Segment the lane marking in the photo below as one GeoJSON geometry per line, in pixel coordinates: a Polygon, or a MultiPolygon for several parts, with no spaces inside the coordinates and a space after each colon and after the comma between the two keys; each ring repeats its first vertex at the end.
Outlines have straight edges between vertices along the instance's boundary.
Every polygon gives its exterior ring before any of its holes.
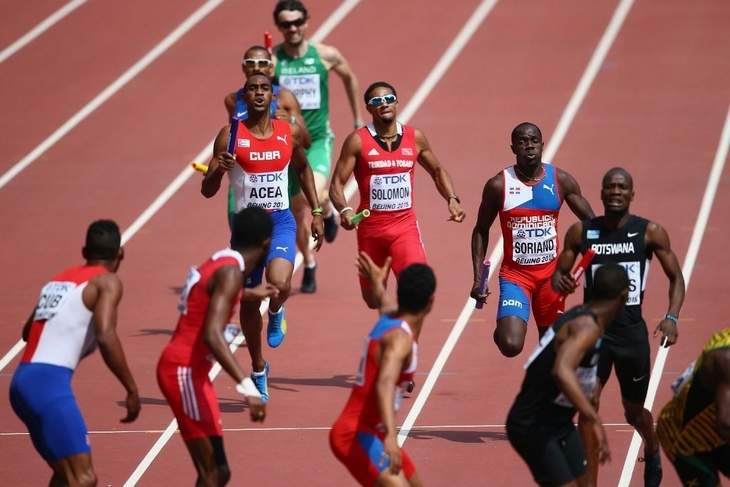
{"type": "Polygon", "coordinates": [[[41,35],[69,14],[88,1],[86,0],[72,0],[57,10],[38,24],[25,34],[0,52],[0,63],[2,63],[21,49],[41,35]]]}
{"type": "MultiPolygon", "coordinates": [[[[173,418],[161,435],[140,462],[122,487],[134,487],[177,429],[177,421],[173,418]]],[[[345,0],[332,12],[310,39],[313,42],[321,42],[347,15],[361,0],[345,0]]],[[[182,179],[182,184],[195,173],[189,163],[178,177],[182,179]]],[[[244,337],[241,332],[230,345],[230,349],[233,354],[243,342],[244,337]]],[[[223,368],[216,362],[209,372],[209,377],[212,383],[223,368]]],[[[303,259],[302,253],[297,252],[293,274],[301,266],[303,259]]],[[[267,310],[269,301],[267,299],[261,302],[260,311],[262,315],[267,310]]],[[[208,144],[201,152],[201,155],[210,154],[212,144],[208,144]]],[[[170,195],[174,194],[175,189],[170,195]]]]}
{"type": "MultiPolygon", "coordinates": [[[[717,149],[698,214],[682,269],[685,281],[685,286],[688,290],[693,270],[699,253],[707,223],[709,219],[717,189],[725,164],[730,146],[730,106],[729,106],[717,149]]],[[[670,348],[659,347],[652,370],[644,407],[651,412],[665,364],[670,348]]],[[[619,487],[628,487],[631,480],[642,441],[640,435],[634,431],[618,484],[619,487]]]]}
{"type": "MultiPolygon", "coordinates": [[[[552,139],[548,142],[543,159],[551,162],[555,156],[590,88],[632,5],[635,0],[622,0],[616,9],[586,68],[561,116],[552,139]]],[[[404,422],[401,430],[398,435],[398,445],[402,446],[434,387],[435,383],[474,311],[475,301],[469,297],[441,350],[415,401],[404,422]]],[[[503,240],[501,235],[489,258],[492,264],[490,270],[488,281],[497,270],[503,255],[503,240]]]]}
{"type": "Polygon", "coordinates": [[[29,153],[16,163],[0,177],[0,190],[49,149],[53,146],[109,99],[171,47],[190,30],[221,4],[224,0],[208,0],[151,50],[89,102],[37,146],[29,153]]]}
{"type": "MultiPolygon", "coordinates": [[[[293,426],[291,427],[262,427],[258,428],[254,427],[244,428],[223,428],[223,432],[229,433],[242,432],[290,432],[313,431],[329,431],[332,426],[293,426]]],[[[433,431],[453,429],[501,429],[505,428],[505,424],[451,424],[449,425],[423,425],[413,428],[414,431],[433,431]]],[[[96,430],[88,431],[89,434],[96,435],[113,435],[136,434],[160,434],[167,430],[153,430],[96,430]]],[[[29,436],[29,432],[0,432],[0,437],[29,436]]],[[[615,427],[622,428],[630,425],[626,423],[603,423],[603,427],[615,427]]],[[[615,430],[618,431],[630,431],[628,430],[615,430]]]]}

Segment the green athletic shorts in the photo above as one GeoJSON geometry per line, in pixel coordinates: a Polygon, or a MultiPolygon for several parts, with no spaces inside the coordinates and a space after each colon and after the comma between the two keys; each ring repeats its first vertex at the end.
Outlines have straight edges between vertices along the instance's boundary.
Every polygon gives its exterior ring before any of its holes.
{"type": "MultiPolygon", "coordinates": [[[[322,174],[325,178],[329,178],[331,167],[331,161],[333,149],[334,133],[328,132],[326,136],[321,138],[312,140],[312,144],[307,151],[307,157],[313,172],[322,174]]],[[[301,191],[298,178],[294,170],[290,166],[289,175],[289,195],[293,196],[297,194],[301,191]]]]}

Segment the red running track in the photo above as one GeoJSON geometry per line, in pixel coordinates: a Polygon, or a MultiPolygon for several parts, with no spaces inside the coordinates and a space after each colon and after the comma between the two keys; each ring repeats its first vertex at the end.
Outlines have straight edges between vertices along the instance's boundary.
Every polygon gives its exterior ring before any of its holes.
{"type": "MultiPolygon", "coordinates": [[[[271,27],[269,10],[250,15],[255,6],[224,3],[106,104],[0,192],[3,267],[11,276],[0,292],[0,354],[10,348],[44,278],[76,260],[85,225],[93,218],[110,215],[126,228],[224,123],[220,97],[239,83],[238,62],[242,49],[271,27]],[[246,30],[230,19],[246,18],[246,30]]],[[[634,173],[637,183],[636,212],[666,225],[680,259],[684,256],[729,100],[728,38],[720,20],[729,13],[722,2],[670,2],[659,11],[646,1],[635,4],[554,162],[577,176],[595,207],[599,178],[610,165],[622,164],[634,173]]],[[[540,123],[548,140],[615,7],[615,2],[595,2],[589,11],[577,0],[549,4],[500,1],[411,122],[423,129],[454,178],[470,219],[463,225],[446,223],[446,209],[427,177],[417,177],[417,209],[429,255],[439,277],[437,304],[422,336],[420,369],[426,374],[465,301],[470,281],[468,240],[483,182],[512,160],[506,141],[510,128],[524,118],[540,123]]],[[[349,485],[350,479],[329,452],[326,430],[344,404],[362,340],[375,317],[360,303],[353,262],[355,245],[353,234],[344,234],[320,253],[319,292],[312,296],[293,296],[288,306],[290,335],[282,349],[266,352],[272,364],[272,400],[267,424],[252,431],[226,431],[226,446],[236,485],[292,485],[292,479],[312,485],[349,485]]],[[[129,428],[136,433],[92,434],[95,464],[103,485],[121,485],[157,438],[171,418],[151,372],[175,322],[175,291],[187,267],[225,244],[224,198],[203,201],[195,177],[129,243],[121,275],[126,288],[119,328],[145,403],[141,418],[129,428]]],[[[139,1],[132,13],[111,4],[87,4],[0,66],[13,88],[0,94],[13,107],[0,115],[7,137],[0,147],[3,172],[155,44],[201,3],[189,1],[172,9],[139,1]],[[65,80],[63,96],[49,96],[38,75],[49,58],[56,59],[59,78],[65,80]],[[116,22],[99,25],[98,16],[114,16],[116,22]],[[28,125],[45,113],[45,125],[28,125]],[[81,66],[88,74],[75,86],[81,66]],[[61,42],[77,48],[57,50],[61,42]]],[[[522,378],[522,359],[502,359],[490,340],[495,309],[491,302],[484,312],[473,316],[405,445],[428,485],[529,485],[529,473],[504,439],[502,422],[522,378]]],[[[363,86],[376,79],[393,80],[405,105],[477,5],[474,0],[451,5],[430,1],[417,10],[391,1],[364,1],[326,38],[348,57],[363,86]]],[[[722,216],[729,206],[724,175],[685,307],[680,345],[670,355],[665,374],[669,380],[695,355],[728,306],[711,299],[728,287],[711,273],[727,260],[721,246],[728,235],[722,216]]],[[[91,431],[120,429],[122,391],[96,355],[80,366],[73,385],[91,431]]],[[[6,485],[47,481],[48,472],[25,436],[2,436],[3,451],[19,452],[14,463],[0,467],[0,477],[6,485]]],[[[188,483],[195,475],[181,441],[175,435],[141,479],[140,486],[188,483]]],[[[253,428],[228,378],[216,381],[226,429],[253,428]]],[[[615,485],[630,437],[627,427],[610,428],[615,462],[601,472],[602,485],[615,485]]],[[[653,324],[664,313],[666,285],[656,268],[650,277],[646,314],[653,324]]],[[[339,81],[333,78],[333,121],[340,142],[351,128],[351,120],[339,81]]],[[[623,423],[614,382],[602,400],[604,422],[623,423]]],[[[5,401],[0,404],[0,433],[24,431],[5,401]]],[[[338,3],[332,0],[312,5],[311,34],[338,3]]],[[[0,374],[0,382],[6,391],[16,360],[0,374]]],[[[668,380],[661,384],[657,405],[665,403],[668,380]]],[[[669,468],[666,485],[678,485],[669,468]]],[[[248,364],[246,350],[238,351],[239,360],[248,364]]],[[[567,211],[561,228],[573,222],[567,211]]],[[[535,342],[531,327],[527,348],[535,342]]]]}

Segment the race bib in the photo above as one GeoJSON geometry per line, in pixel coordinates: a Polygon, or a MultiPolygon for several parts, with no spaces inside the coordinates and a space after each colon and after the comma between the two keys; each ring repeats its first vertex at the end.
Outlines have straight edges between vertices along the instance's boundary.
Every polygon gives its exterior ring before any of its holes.
{"type": "MultiPolygon", "coordinates": [[[[629,280],[629,294],[625,304],[628,306],[641,304],[641,292],[642,288],[641,275],[641,267],[639,261],[631,261],[629,262],[617,262],[626,270],[629,280]]],[[[602,265],[598,264],[594,264],[591,268],[593,277],[595,275],[596,271],[602,265]]]]}
{"type": "Polygon", "coordinates": [[[181,292],[180,300],[177,307],[179,312],[186,316],[188,307],[188,301],[192,288],[200,281],[201,275],[196,267],[191,267],[187,274],[185,283],[181,292]]]}
{"type": "Polygon", "coordinates": [[[541,215],[537,216],[530,216],[514,217],[509,220],[512,233],[512,260],[519,265],[538,265],[550,262],[557,257],[557,235],[555,221],[552,215],[541,215]]]}
{"type": "Polygon", "coordinates": [[[42,289],[34,315],[34,320],[49,320],[61,309],[71,291],[77,287],[76,282],[58,281],[53,281],[46,284],[42,289]]]}
{"type": "MultiPolygon", "coordinates": [[[[590,398],[592,397],[595,391],[597,383],[597,365],[590,367],[578,367],[576,370],[576,375],[581,389],[586,396],[590,398]]],[[[570,400],[562,393],[555,399],[554,403],[560,406],[567,407],[574,407],[570,400]]]]}
{"type": "Polygon", "coordinates": [[[412,204],[411,195],[411,181],[409,172],[383,175],[372,175],[370,179],[370,209],[380,211],[397,211],[411,208],[412,204]]]}
{"type": "Polygon", "coordinates": [[[295,95],[300,105],[302,110],[316,110],[320,108],[321,104],[320,75],[316,73],[315,74],[297,75],[283,75],[279,77],[280,86],[288,89],[295,95]]]}
{"type": "Polygon", "coordinates": [[[243,170],[243,176],[241,198],[236,208],[258,207],[269,210],[283,210],[289,208],[288,187],[288,170],[285,169],[281,171],[260,173],[248,173],[243,170]]]}

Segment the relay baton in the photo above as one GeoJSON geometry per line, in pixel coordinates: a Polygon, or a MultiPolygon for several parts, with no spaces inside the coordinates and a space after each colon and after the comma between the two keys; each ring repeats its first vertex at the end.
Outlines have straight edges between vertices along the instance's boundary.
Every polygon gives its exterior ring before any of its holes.
{"type": "Polygon", "coordinates": [[[193,169],[204,174],[206,174],[208,170],[208,166],[197,162],[193,162],[191,165],[193,169]]]}
{"type": "MultiPolygon", "coordinates": [[[[480,273],[479,290],[482,295],[488,293],[488,282],[490,267],[490,261],[486,260],[481,263],[480,273]]],[[[478,310],[483,308],[484,303],[480,301],[477,301],[475,306],[478,310]]]]}
{"type": "MultiPolygon", "coordinates": [[[[575,281],[578,281],[583,275],[586,271],[596,253],[593,249],[588,249],[583,256],[579,262],[575,267],[571,273],[571,275],[575,281]]],[[[566,294],[562,294],[560,300],[564,302],[566,298],[566,294]]]]}
{"type": "Polygon", "coordinates": [[[363,209],[362,211],[357,213],[352,217],[351,222],[352,225],[356,225],[360,223],[363,219],[368,218],[370,215],[370,211],[367,209],[363,209]]]}
{"type": "Polygon", "coordinates": [[[264,46],[270,54],[272,54],[273,46],[273,40],[271,35],[268,31],[264,31],[264,46]]]}
{"type": "Polygon", "coordinates": [[[227,148],[227,152],[235,157],[236,142],[237,132],[239,121],[237,118],[233,117],[230,120],[230,130],[227,148]]]}

